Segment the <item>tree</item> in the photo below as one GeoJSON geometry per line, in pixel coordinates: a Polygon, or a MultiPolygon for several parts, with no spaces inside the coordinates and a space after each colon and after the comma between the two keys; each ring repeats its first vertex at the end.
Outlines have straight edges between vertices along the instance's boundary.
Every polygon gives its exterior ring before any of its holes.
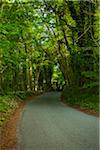
{"type": "Polygon", "coordinates": [[[92,80],[97,84],[98,66],[98,43],[99,39],[98,32],[98,11],[97,2],[85,1],[68,1],[64,0],[58,1],[35,0],[31,2],[27,0],[26,2],[20,1],[7,1],[7,0],[0,3],[1,12],[0,17],[0,36],[1,42],[0,49],[1,53],[0,58],[1,58],[0,63],[1,67],[0,76],[1,76],[0,83],[1,87],[0,88],[1,93],[5,93],[10,91],[14,92],[19,90],[30,91],[42,89],[46,90],[51,89],[52,84],[53,72],[54,64],[58,64],[64,78],[65,82],[67,86],[71,86],[75,85],[80,86],[88,85],[92,80]],[[90,77],[86,77],[91,73],[90,77]]]}

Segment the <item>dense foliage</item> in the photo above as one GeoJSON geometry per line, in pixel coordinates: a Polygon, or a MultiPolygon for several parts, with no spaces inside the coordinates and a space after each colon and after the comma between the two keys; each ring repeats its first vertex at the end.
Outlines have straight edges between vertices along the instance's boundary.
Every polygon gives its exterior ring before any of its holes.
{"type": "Polygon", "coordinates": [[[19,91],[29,91],[46,90],[57,89],[61,90],[64,84],[68,87],[77,86],[83,88],[91,88],[98,87],[98,67],[99,55],[98,51],[99,47],[99,2],[94,0],[80,1],[54,0],[31,0],[33,1],[25,0],[8,0],[1,0],[0,5],[0,94],[4,95],[12,92],[15,93],[19,91]]]}

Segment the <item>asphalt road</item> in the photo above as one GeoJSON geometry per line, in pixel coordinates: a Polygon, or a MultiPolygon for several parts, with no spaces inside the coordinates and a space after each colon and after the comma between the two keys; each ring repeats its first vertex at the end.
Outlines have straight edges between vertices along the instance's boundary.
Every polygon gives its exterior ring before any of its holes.
{"type": "Polygon", "coordinates": [[[18,127],[18,132],[17,136],[18,140],[18,150],[99,150],[98,141],[99,137],[98,132],[99,134],[98,128],[99,124],[98,123],[98,118],[96,117],[91,116],[61,104],[60,99],[60,93],[58,92],[50,92],[37,97],[26,106],[23,111],[20,117],[20,123],[18,127]]]}

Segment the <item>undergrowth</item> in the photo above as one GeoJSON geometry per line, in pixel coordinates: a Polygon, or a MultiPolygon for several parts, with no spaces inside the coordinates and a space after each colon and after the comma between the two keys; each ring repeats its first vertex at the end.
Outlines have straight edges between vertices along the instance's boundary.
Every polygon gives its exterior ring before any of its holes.
{"type": "Polygon", "coordinates": [[[92,110],[99,111],[99,89],[97,87],[93,88],[87,88],[71,87],[65,87],[62,94],[63,100],[64,102],[72,106],[79,106],[81,108],[91,109],[92,110]]]}
{"type": "Polygon", "coordinates": [[[28,92],[18,91],[14,93],[13,94],[9,93],[6,95],[4,95],[0,96],[0,125],[2,125],[7,119],[7,118],[12,111],[16,109],[19,105],[19,103],[20,103],[24,100],[29,96],[32,96],[33,93],[32,92],[28,92]]]}

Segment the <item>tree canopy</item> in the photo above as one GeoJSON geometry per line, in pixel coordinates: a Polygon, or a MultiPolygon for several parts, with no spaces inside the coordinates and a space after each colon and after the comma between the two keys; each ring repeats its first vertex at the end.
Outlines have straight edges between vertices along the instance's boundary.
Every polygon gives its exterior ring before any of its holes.
{"type": "Polygon", "coordinates": [[[55,0],[5,0],[1,0],[0,5],[0,94],[4,94],[8,92],[25,91],[50,90],[54,87],[51,85],[55,84],[57,89],[62,89],[63,85],[70,86],[89,87],[93,87],[98,85],[98,74],[99,46],[99,2],[95,0],[79,1],[55,0]]]}

